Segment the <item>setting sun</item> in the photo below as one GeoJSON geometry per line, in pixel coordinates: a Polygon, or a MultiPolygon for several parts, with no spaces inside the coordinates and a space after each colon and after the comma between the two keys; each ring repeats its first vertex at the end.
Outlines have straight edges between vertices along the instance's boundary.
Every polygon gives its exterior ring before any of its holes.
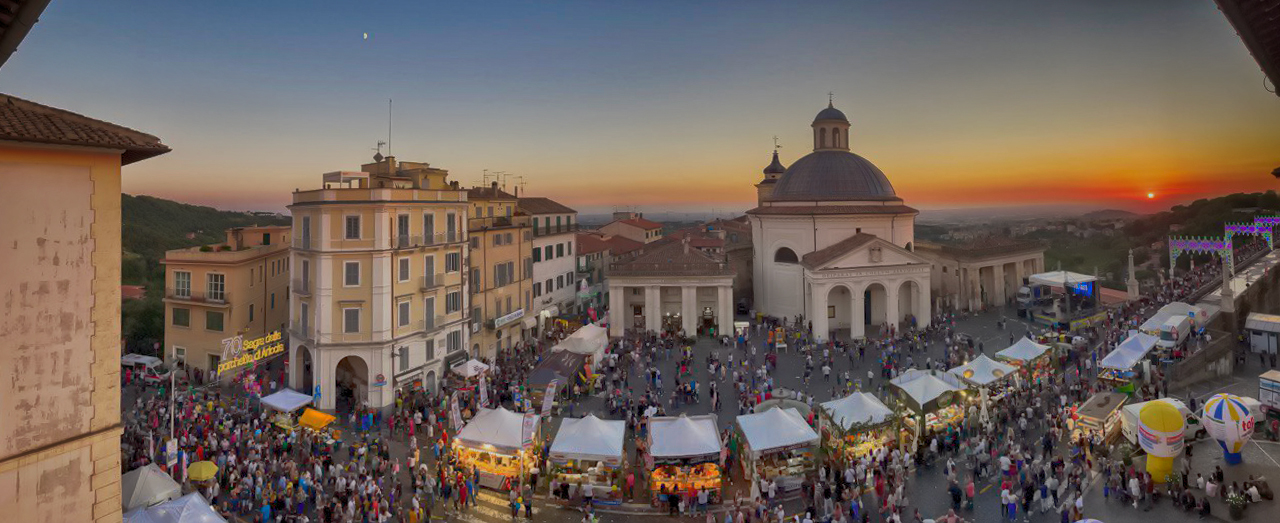
{"type": "Polygon", "coordinates": [[[1153,192],[1148,192],[1146,195],[1148,199],[1154,199],[1155,197],[1155,193],[1153,192]]]}

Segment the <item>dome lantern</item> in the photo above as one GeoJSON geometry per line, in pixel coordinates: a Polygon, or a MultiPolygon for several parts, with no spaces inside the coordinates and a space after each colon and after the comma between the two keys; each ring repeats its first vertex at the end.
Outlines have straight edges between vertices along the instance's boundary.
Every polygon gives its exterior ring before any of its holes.
{"type": "Polygon", "coordinates": [[[848,131],[850,127],[850,123],[844,113],[833,106],[833,102],[829,99],[829,106],[818,113],[811,125],[814,135],[814,151],[831,150],[839,150],[848,151],[848,131]]]}

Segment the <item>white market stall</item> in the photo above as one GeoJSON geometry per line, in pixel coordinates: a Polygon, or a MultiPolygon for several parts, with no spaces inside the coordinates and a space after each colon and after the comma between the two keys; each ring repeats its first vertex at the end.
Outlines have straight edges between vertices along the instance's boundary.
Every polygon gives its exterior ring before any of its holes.
{"type": "Polygon", "coordinates": [[[463,428],[453,440],[453,450],[464,470],[473,466],[480,472],[481,486],[502,490],[509,489],[518,477],[536,460],[538,435],[538,415],[517,413],[500,407],[493,409],[482,408],[463,428]]]}
{"type": "Polygon", "coordinates": [[[226,523],[226,519],[222,518],[199,493],[191,493],[176,499],[159,504],[151,507],[138,509],[124,514],[123,519],[124,523],[226,523]]]}
{"type": "Polygon", "coordinates": [[[984,422],[989,419],[989,404],[992,399],[999,400],[1004,398],[1008,392],[1008,384],[1018,367],[995,361],[984,354],[980,355],[969,362],[949,370],[948,372],[958,377],[973,388],[978,389],[981,412],[981,418],[984,422]]]}
{"type": "Polygon", "coordinates": [[[819,436],[796,409],[771,408],[757,413],[738,416],[736,421],[745,442],[742,464],[744,477],[764,479],[777,482],[786,491],[799,489],[806,473],[816,467],[815,448],[819,441],[819,436]]]}
{"type": "Polygon", "coordinates": [[[1009,347],[996,353],[996,359],[1005,361],[1025,371],[1029,380],[1033,381],[1050,373],[1050,346],[1038,343],[1024,336],[1009,347]]]}
{"type": "Polygon", "coordinates": [[[599,369],[607,348],[609,338],[607,329],[597,324],[589,324],[581,327],[552,348],[552,352],[567,351],[588,356],[587,364],[594,369],[599,369]]]}
{"type": "Polygon", "coordinates": [[[895,444],[898,434],[892,423],[896,417],[893,411],[871,393],[855,392],[846,397],[822,403],[820,407],[820,427],[829,456],[843,458],[849,461],[868,455],[877,450],[895,444]]]}
{"type": "Polygon", "coordinates": [[[472,359],[455,366],[450,371],[464,379],[470,379],[479,377],[482,374],[489,370],[490,366],[487,364],[478,360],[472,359]]]}
{"type": "Polygon", "coordinates": [[[148,507],[179,498],[182,494],[180,485],[153,463],[124,474],[121,478],[121,494],[122,508],[124,512],[129,512],[135,509],[148,507]]]}
{"type": "Polygon", "coordinates": [[[276,425],[287,430],[292,430],[296,424],[292,414],[312,403],[313,399],[312,395],[304,394],[287,388],[270,395],[262,397],[261,401],[263,405],[277,412],[272,421],[276,425]]]}
{"type": "Polygon", "coordinates": [[[591,488],[595,501],[604,502],[621,501],[617,472],[623,468],[626,422],[621,420],[603,420],[593,415],[582,418],[567,418],[563,419],[549,450],[548,458],[551,468],[551,494],[565,501],[581,497],[583,489],[591,488]]]}
{"type": "Polygon", "coordinates": [[[965,387],[961,384],[956,376],[946,373],[940,375],[912,369],[891,380],[890,384],[897,389],[904,404],[917,415],[906,417],[905,423],[911,437],[910,451],[914,451],[926,429],[930,431],[961,423],[964,418],[964,403],[957,400],[957,395],[961,395],[965,387]],[[917,420],[918,415],[923,421],[917,420]]]}
{"type": "Polygon", "coordinates": [[[666,493],[684,493],[693,490],[708,490],[710,503],[719,503],[722,498],[721,487],[722,483],[723,443],[720,438],[715,415],[682,416],[676,417],[653,417],[648,420],[648,439],[646,459],[650,472],[650,486],[655,506],[666,499],[666,493]]]}
{"type": "Polygon", "coordinates": [[[1117,387],[1131,387],[1136,374],[1134,367],[1144,359],[1154,348],[1160,339],[1156,336],[1140,332],[1135,332],[1117,345],[1115,349],[1105,356],[1099,363],[1099,371],[1098,378],[1109,382],[1117,387]]]}

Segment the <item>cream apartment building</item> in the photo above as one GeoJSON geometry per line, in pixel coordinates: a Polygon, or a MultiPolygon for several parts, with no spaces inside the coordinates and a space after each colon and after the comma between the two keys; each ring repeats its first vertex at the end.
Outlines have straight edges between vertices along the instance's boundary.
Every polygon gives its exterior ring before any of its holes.
{"type": "MultiPolygon", "coordinates": [[[[179,361],[213,379],[223,356],[223,340],[237,336],[252,340],[277,331],[284,333],[287,329],[289,297],[289,255],[292,230],[290,226],[236,227],[227,230],[225,243],[167,251],[162,262],[165,267],[165,351],[168,361],[179,361]]],[[[222,377],[234,375],[227,371],[222,377]]]]}
{"type": "Polygon", "coordinates": [[[0,513],[5,521],[23,522],[50,521],[117,523],[122,520],[120,440],[122,435],[120,382],[121,298],[121,167],[170,152],[158,138],[132,129],[0,93],[0,224],[0,243],[6,252],[0,258],[0,295],[7,296],[0,320],[0,367],[6,376],[0,383],[0,513]]]}
{"type": "Polygon", "coordinates": [[[379,155],[359,171],[325,173],[322,188],[295,192],[292,206],[293,228],[290,344],[291,386],[319,394],[318,405],[325,410],[362,404],[380,408],[393,403],[397,388],[417,387],[435,391],[449,365],[466,358],[469,313],[466,274],[468,192],[448,180],[448,171],[417,162],[403,162],[379,155]]]}
{"type": "Polygon", "coordinates": [[[532,278],[533,264],[531,256],[533,241],[530,217],[518,208],[518,198],[500,189],[495,181],[490,187],[478,187],[468,190],[468,201],[471,206],[471,214],[468,221],[470,238],[470,276],[472,331],[471,356],[493,361],[501,349],[508,349],[525,338],[533,317],[529,312],[532,307],[532,278]]]}
{"type": "Polygon", "coordinates": [[[526,323],[534,333],[544,333],[556,316],[576,314],[576,250],[577,211],[548,198],[542,197],[520,197],[519,208],[530,216],[533,236],[532,253],[532,305],[526,323]]]}

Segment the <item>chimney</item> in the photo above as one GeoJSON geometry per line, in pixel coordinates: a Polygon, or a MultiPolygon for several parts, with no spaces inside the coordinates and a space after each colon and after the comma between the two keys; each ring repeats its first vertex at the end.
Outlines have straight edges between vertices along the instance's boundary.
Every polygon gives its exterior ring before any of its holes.
{"type": "Polygon", "coordinates": [[[514,187],[514,196],[517,198],[519,198],[519,187],[518,185],[514,187]]]}
{"type": "Polygon", "coordinates": [[[689,236],[685,235],[682,241],[684,254],[690,254],[690,243],[689,236]]]}

